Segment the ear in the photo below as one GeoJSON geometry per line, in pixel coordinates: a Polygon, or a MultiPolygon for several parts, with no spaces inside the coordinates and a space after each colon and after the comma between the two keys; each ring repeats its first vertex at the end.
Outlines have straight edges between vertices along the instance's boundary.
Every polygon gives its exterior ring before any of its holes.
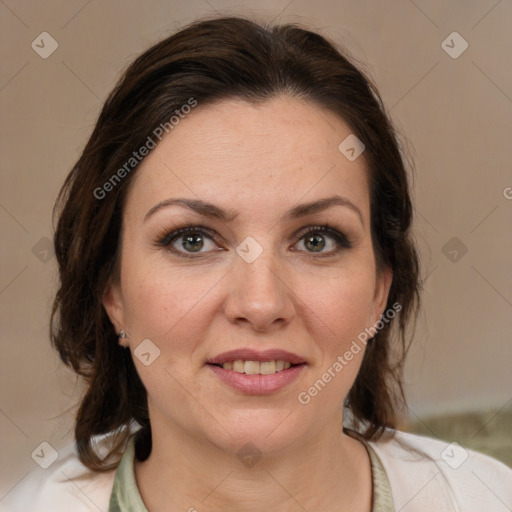
{"type": "Polygon", "coordinates": [[[381,318],[386,306],[392,281],[392,269],[386,266],[385,269],[377,273],[376,278],[375,288],[371,318],[371,325],[375,325],[381,318]]]}
{"type": "MultiPolygon", "coordinates": [[[[123,329],[125,329],[125,323],[124,306],[122,298],[122,294],[119,283],[109,282],[106,287],[102,298],[102,302],[109,318],[115,329],[116,333],[118,333],[123,329]]],[[[124,346],[128,346],[126,340],[120,340],[119,343],[124,346]]]]}

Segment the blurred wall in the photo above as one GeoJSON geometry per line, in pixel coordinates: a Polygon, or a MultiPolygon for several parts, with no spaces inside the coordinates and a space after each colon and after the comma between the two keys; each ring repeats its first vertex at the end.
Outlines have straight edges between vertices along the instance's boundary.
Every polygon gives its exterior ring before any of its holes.
{"type": "Polygon", "coordinates": [[[345,45],[355,57],[366,63],[364,69],[374,78],[401,136],[401,143],[415,161],[414,184],[416,215],[415,233],[422,253],[422,275],[426,278],[422,309],[407,368],[406,383],[412,417],[419,419],[445,411],[494,410],[497,416],[512,403],[511,341],[512,285],[512,176],[510,151],[512,130],[512,69],[510,65],[512,3],[503,1],[367,1],[295,0],[234,3],[222,0],[163,1],[46,1],[4,0],[0,5],[3,66],[0,70],[0,95],[2,122],[0,126],[1,160],[0,213],[1,240],[0,299],[1,306],[0,421],[3,466],[0,471],[0,499],[35,465],[30,454],[44,440],[57,449],[72,440],[72,409],[80,389],[71,373],[60,366],[48,340],[48,318],[56,281],[56,267],[49,240],[52,232],[51,211],[56,194],[90,134],[103,100],[126,65],[141,51],[189,21],[212,12],[253,15],[258,19],[303,23],[345,45]]]}

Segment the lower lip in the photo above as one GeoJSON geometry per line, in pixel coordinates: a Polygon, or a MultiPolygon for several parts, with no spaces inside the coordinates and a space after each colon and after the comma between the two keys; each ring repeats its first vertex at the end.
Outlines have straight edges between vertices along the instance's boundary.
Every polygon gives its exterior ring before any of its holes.
{"type": "Polygon", "coordinates": [[[260,375],[262,374],[252,375],[244,374],[231,370],[227,370],[216,365],[208,364],[207,366],[224,382],[233,388],[244,393],[252,395],[270,394],[279,391],[297,379],[306,365],[302,364],[293,366],[285,370],[268,375],[260,375]]]}

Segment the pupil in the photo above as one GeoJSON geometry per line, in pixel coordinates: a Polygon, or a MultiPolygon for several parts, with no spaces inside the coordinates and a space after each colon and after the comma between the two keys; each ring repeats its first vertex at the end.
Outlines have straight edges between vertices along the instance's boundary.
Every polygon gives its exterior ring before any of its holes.
{"type": "Polygon", "coordinates": [[[322,250],[325,245],[325,241],[324,241],[322,236],[320,235],[313,235],[308,238],[309,242],[313,241],[312,244],[313,250],[319,252],[317,251],[322,250]],[[320,242],[317,241],[320,239],[320,242]]]}
{"type": "MultiPolygon", "coordinates": [[[[190,236],[186,236],[183,243],[183,247],[187,249],[186,244],[192,241],[192,245],[194,243],[193,240],[201,239],[201,236],[199,235],[188,235],[190,236]]],[[[202,242],[200,247],[195,246],[195,250],[193,245],[191,250],[195,251],[196,249],[199,250],[202,248],[202,242]]]]}

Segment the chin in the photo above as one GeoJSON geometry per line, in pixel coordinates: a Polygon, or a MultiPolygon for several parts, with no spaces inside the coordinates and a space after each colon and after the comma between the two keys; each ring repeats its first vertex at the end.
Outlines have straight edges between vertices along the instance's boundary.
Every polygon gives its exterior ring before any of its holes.
{"type": "Polygon", "coordinates": [[[232,412],[223,416],[222,427],[211,431],[212,422],[209,425],[207,437],[216,445],[224,451],[239,455],[240,450],[252,450],[263,453],[276,453],[292,448],[295,444],[299,444],[308,433],[307,423],[289,408],[259,409],[232,412]]]}

